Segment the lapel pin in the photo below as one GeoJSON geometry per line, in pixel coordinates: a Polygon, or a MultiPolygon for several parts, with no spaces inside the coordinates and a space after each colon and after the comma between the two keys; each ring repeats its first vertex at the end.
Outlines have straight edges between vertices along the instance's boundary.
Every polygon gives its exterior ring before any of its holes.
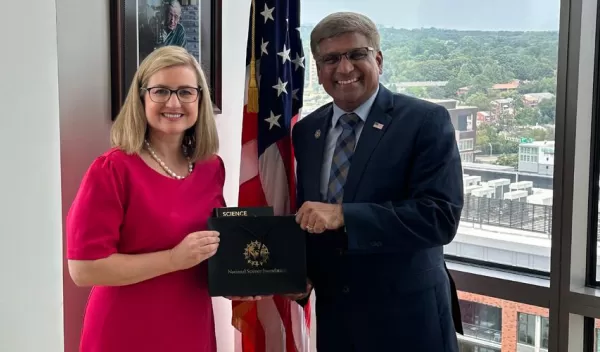
{"type": "Polygon", "coordinates": [[[320,138],[321,134],[321,131],[320,130],[316,130],[315,135],[314,133],[315,139],[316,139],[320,138]]]}
{"type": "Polygon", "coordinates": [[[374,128],[381,130],[384,126],[384,125],[378,122],[375,122],[373,125],[374,128]]]}

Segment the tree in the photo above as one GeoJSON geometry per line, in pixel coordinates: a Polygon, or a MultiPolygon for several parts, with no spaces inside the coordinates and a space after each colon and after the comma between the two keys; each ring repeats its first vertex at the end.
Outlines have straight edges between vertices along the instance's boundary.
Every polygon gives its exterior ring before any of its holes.
{"type": "Polygon", "coordinates": [[[540,115],[538,110],[534,108],[526,107],[521,109],[515,114],[515,120],[518,125],[535,125],[539,120],[540,115]]]}
{"type": "Polygon", "coordinates": [[[491,146],[491,150],[493,154],[503,154],[518,153],[518,143],[500,136],[500,129],[498,126],[494,126],[490,124],[483,124],[478,127],[476,138],[477,149],[484,150],[490,150],[490,144],[491,146]]]}
{"type": "Polygon", "coordinates": [[[497,158],[496,163],[497,165],[510,166],[516,168],[518,167],[518,154],[502,154],[497,158]]]}
{"type": "MultiPolygon", "coordinates": [[[[490,101],[501,98],[513,98],[514,110],[500,116],[499,126],[495,126],[495,133],[506,132],[513,135],[525,126],[554,124],[556,105],[555,99],[543,100],[535,109],[523,106],[522,95],[526,93],[535,93],[546,92],[556,94],[556,84],[558,35],[557,31],[535,32],[511,31],[464,31],[432,28],[416,29],[404,29],[380,27],[381,47],[384,58],[384,68],[381,77],[382,83],[393,89],[397,88],[399,83],[410,81],[442,81],[447,83],[440,86],[425,85],[421,87],[410,88],[406,92],[421,98],[458,99],[463,104],[474,106],[483,111],[490,110],[490,101]],[[517,79],[522,82],[518,89],[508,92],[500,92],[489,89],[495,84],[504,83],[517,79]],[[459,88],[468,87],[467,91],[458,94],[459,88]]],[[[482,143],[489,150],[487,143],[491,143],[495,153],[509,152],[516,149],[516,144],[490,136],[489,142],[482,143]]],[[[325,96],[310,102],[308,97],[305,93],[305,108],[309,110],[331,99],[325,96]]],[[[313,26],[304,26],[300,29],[304,38],[309,36],[313,26]]],[[[310,53],[309,43],[305,44],[305,53],[310,53]]],[[[311,70],[306,69],[306,76],[310,78],[311,70]]],[[[547,139],[551,139],[554,133],[548,133],[547,139]]],[[[315,87],[317,91],[321,91],[321,87],[315,87]]]]}
{"type": "Polygon", "coordinates": [[[488,95],[485,94],[481,92],[476,93],[468,96],[465,102],[467,105],[471,106],[475,106],[481,110],[485,111],[490,109],[490,104],[491,100],[488,95]]]}
{"type": "Polygon", "coordinates": [[[538,123],[542,124],[555,124],[556,106],[556,100],[554,97],[550,99],[543,99],[538,105],[538,107],[540,114],[538,123]]]}
{"type": "Polygon", "coordinates": [[[534,140],[535,141],[542,141],[549,140],[550,133],[546,129],[542,128],[529,128],[520,132],[519,137],[522,138],[529,138],[534,140]]]}

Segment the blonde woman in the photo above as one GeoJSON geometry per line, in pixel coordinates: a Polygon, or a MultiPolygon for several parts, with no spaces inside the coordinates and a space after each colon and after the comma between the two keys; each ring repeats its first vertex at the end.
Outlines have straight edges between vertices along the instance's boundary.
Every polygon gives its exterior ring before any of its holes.
{"type": "Polygon", "coordinates": [[[134,77],[124,105],[111,130],[112,148],[96,159],[85,175],[67,218],[68,264],[71,277],[78,286],[93,286],[86,310],[80,352],[162,352],[166,351],[197,352],[215,352],[216,348],[212,304],[206,286],[206,260],[216,253],[219,243],[219,234],[206,229],[206,222],[213,208],[224,206],[223,189],[225,174],[223,162],[216,154],[219,144],[206,78],[197,61],[181,47],[169,46],[154,51],[143,61],[134,77]]]}

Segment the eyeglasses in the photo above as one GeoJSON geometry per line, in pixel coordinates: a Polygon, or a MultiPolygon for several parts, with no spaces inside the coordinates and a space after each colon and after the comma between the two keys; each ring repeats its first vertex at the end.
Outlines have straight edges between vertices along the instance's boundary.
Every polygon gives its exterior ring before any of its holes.
{"type": "Polygon", "coordinates": [[[346,52],[342,53],[332,53],[326,54],[320,57],[318,61],[321,63],[328,65],[334,65],[338,64],[341,60],[344,55],[347,60],[356,62],[364,59],[375,49],[371,47],[364,47],[362,48],[356,48],[346,52]]]}
{"type": "Polygon", "coordinates": [[[176,94],[178,98],[181,103],[192,103],[196,101],[200,95],[201,89],[200,87],[191,87],[181,88],[174,90],[163,87],[149,87],[141,89],[148,92],[151,100],[157,103],[165,103],[169,101],[173,93],[177,93],[176,94]]]}

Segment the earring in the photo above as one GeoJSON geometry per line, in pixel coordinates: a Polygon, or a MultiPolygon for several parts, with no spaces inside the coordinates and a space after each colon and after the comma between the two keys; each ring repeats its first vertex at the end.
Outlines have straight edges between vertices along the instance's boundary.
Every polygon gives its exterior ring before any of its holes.
{"type": "Polygon", "coordinates": [[[193,147],[196,141],[195,139],[195,135],[191,134],[193,135],[188,136],[188,138],[187,143],[188,147],[193,147]]]}

